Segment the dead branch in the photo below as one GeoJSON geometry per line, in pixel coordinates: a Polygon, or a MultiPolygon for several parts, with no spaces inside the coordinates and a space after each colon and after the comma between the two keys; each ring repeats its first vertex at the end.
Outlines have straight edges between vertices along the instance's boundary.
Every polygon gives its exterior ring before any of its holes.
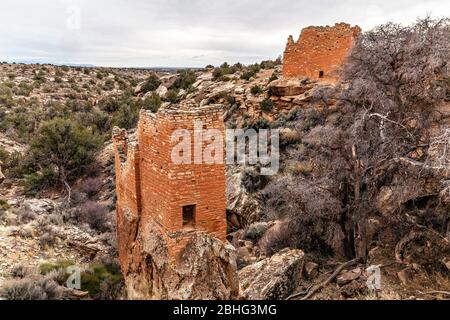
{"type": "Polygon", "coordinates": [[[320,283],[309,288],[305,291],[300,292],[292,295],[286,298],[286,300],[291,300],[291,299],[307,294],[302,298],[299,300],[307,300],[336,278],[340,273],[340,272],[346,268],[355,264],[360,260],[358,259],[354,259],[340,265],[326,280],[320,283]]]}
{"type": "Polygon", "coordinates": [[[399,126],[405,130],[407,134],[411,137],[413,137],[413,136],[407,128],[407,127],[400,123],[390,119],[386,116],[379,113],[373,113],[368,116],[370,117],[378,117],[385,121],[395,124],[399,126]]]}
{"type": "Polygon", "coordinates": [[[432,291],[421,292],[423,291],[418,291],[418,293],[426,295],[424,294],[438,294],[449,295],[450,297],[450,292],[448,291],[434,290],[430,290],[432,291]]]}

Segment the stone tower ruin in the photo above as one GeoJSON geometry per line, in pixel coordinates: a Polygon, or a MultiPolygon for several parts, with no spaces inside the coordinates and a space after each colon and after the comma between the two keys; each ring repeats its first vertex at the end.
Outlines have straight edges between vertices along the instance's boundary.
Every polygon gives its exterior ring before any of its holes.
{"type": "MultiPolygon", "coordinates": [[[[188,110],[174,109],[166,109],[153,113],[145,110],[141,111],[136,135],[133,140],[124,129],[114,128],[113,137],[115,157],[117,207],[117,226],[119,257],[127,288],[129,298],[144,299],[192,299],[201,298],[226,299],[233,298],[238,292],[234,250],[226,244],[227,223],[226,218],[225,169],[224,160],[219,163],[195,163],[193,153],[191,163],[176,164],[172,160],[172,151],[179,141],[173,138],[174,131],[180,129],[194,137],[198,130],[194,124],[200,120],[205,128],[218,130],[223,136],[224,132],[223,111],[221,106],[212,105],[188,110]],[[206,279],[198,279],[198,267],[202,273],[215,278],[220,278],[220,274],[228,274],[228,278],[221,278],[223,291],[214,290],[214,285],[208,287],[206,279]],[[192,289],[196,281],[204,284],[195,284],[197,292],[192,289]],[[184,285],[188,289],[180,290],[184,285]]],[[[197,146],[192,138],[192,151],[197,146]]],[[[206,145],[203,141],[200,146],[203,151],[206,145]]]]}
{"type": "Polygon", "coordinates": [[[295,42],[292,36],[289,36],[284,54],[283,71],[284,78],[296,78],[307,77],[313,79],[327,78],[328,79],[337,79],[336,71],[350,51],[352,47],[354,39],[361,33],[361,29],[357,26],[351,27],[350,24],[342,23],[336,23],[333,27],[327,26],[311,26],[303,29],[297,42],[295,42]]]}

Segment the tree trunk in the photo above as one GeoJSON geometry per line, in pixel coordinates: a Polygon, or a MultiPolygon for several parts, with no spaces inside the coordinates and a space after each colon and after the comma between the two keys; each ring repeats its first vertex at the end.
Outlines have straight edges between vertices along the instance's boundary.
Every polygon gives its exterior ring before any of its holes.
{"type": "Polygon", "coordinates": [[[361,201],[360,187],[361,177],[361,164],[358,158],[357,149],[356,145],[352,145],[352,154],[354,161],[354,199],[355,197],[354,206],[354,239],[355,257],[363,262],[367,262],[367,254],[368,250],[367,245],[367,218],[366,211],[362,208],[361,201]]]}

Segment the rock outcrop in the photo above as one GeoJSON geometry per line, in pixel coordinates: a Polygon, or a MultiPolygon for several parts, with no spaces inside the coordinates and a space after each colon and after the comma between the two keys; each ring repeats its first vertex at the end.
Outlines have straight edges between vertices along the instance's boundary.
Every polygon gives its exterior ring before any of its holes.
{"type": "Polygon", "coordinates": [[[269,258],[262,260],[257,263],[248,266],[240,270],[239,274],[241,294],[244,298],[251,300],[279,300],[284,299],[291,294],[298,285],[301,279],[302,275],[304,260],[304,251],[297,249],[291,249],[287,248],[269,258]]]}
{"type": "Polygon", "coordinates": [[[229,167],[226,176],[226,182],[227,210],[229,223],[234,227],[241,228],[251,223],[258,221],[259,215],[261,208],[259,202],[246,191],[242,183],[242,176],[243,174],[241,169],[237,167],[229,167]]]}
{"type": "Polygon", "coordinates": [[[127,289],[127,295],[129,299],[165,299],[174,300],[181,299],[196,300],[237,299],[239,290],[238,279],[236,269],[236,260],[234,248],[205,233],[197,233],[191,237],[176,261],[171,260],[168,250],[168,244],[156,223],[149,221],[139,230],[136,240],[131,248],[132,252],[126,266],[122,265],[127,289]]]}

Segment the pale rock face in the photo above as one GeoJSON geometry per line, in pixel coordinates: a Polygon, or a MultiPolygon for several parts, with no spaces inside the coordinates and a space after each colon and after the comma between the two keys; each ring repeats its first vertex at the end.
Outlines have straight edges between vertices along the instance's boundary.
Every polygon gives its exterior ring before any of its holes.
{"type": "Polygon", "coordinates": [[[291,249],[287,248],[270,257],[248,266],[239,271],[240,287],[240,293],[245,299],[254,300],[279,300],[284,299],[290,295],[300,283],[302,275],[304,260],[304,251],[297,249],[291,249]]]}
{"type": "Polygon", "coordinates": [[[161,84],[167,88],[171,88],[179,78],[179,75],[177,74],[171,74],[163,76],[160,78],[161,84]]]}
{"type": "Polygon", "coordinates": [[[55,203],[53,200],[47,199],[40,199],[32,198],[28,199],[21,197],[17,197],[19,198],[12,199],[8,201],[8,205],[16,207],[25,208],[29,211],[36,214],[43,214],[51,212],[55,207],[55,203]]]}
{"type": "Polygon", "coordinates": [[[142,81],[144,82],[140,82],[136,87],[134,93],[136,94],[134,95],[140,94],[142,92],[142,88],[146,82],[147,81],[142,81]]]}
{"type": "Polygon", "coordinates": [[[168,89],[164,85],[161,85],[156,89],[155,93],[159,95],[162,99],[163,98],[167,95],[168,89]]]}

